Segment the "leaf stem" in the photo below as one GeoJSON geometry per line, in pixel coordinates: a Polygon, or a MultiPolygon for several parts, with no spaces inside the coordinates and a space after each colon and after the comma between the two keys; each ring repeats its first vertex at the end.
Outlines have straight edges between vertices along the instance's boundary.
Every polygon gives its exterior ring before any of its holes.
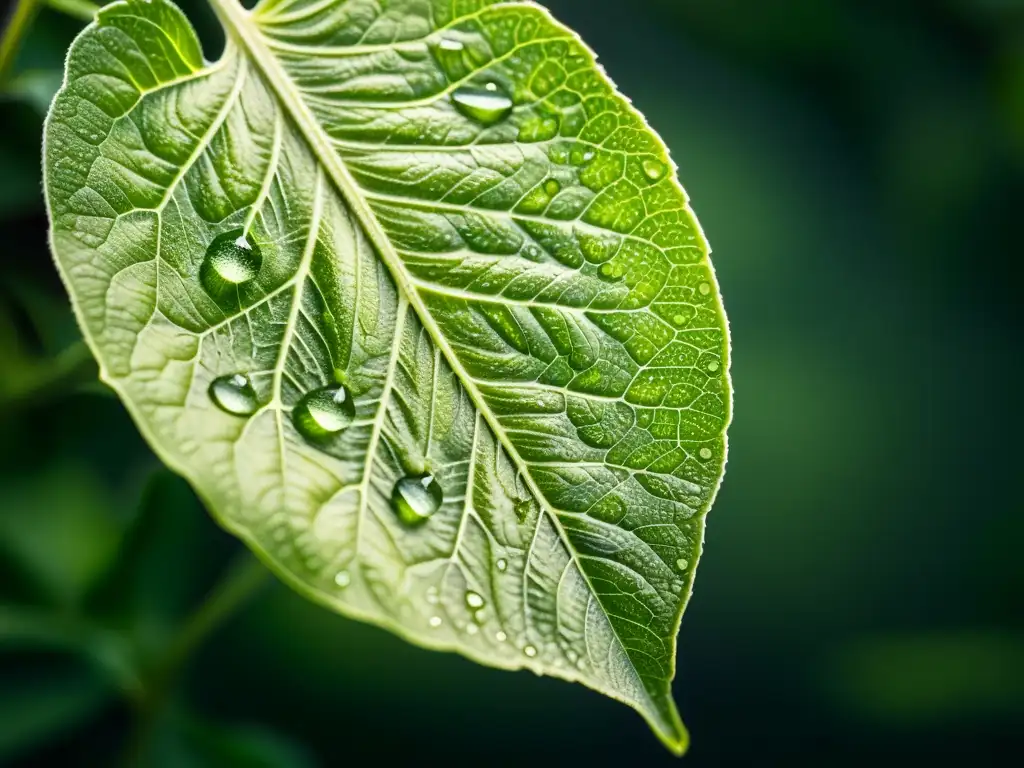
{"type": "Polygon", "coordinates": [[[124,762],[126,766],[144,765],[162,713],[167,703],[178,675],[194,651],[211,635],[233,616],[269,582],[270,572],[251,554],[245,551],[229,565],[224,576],[194,613],[187,619],[169,645],[167,650],[154,666],[135,732],[129,743],[124,762]]]}

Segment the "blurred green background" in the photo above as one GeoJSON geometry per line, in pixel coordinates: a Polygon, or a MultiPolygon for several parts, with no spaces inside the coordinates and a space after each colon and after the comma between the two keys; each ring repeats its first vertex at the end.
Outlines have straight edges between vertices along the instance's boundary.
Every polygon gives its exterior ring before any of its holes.
{"type": "MultiPolygon", "coordinates": [[[[727,478],[710,519],[704,559],[680,637],[676,693],[693,738],[687,765],[999,765],[1024,743],[1024,517],[1019,499],[1021,408],[1013,405],[1021,368],[1019,300],[1020,209],[1024,200],[1024,2],[1020,0],[549,0],[548,5],[598,51],[607,70],[667,141],[709,239],[733,328],[736,405],[727,478]]],[[[328,766],[375,761],[516,764],[579,759],[594,765],[655,765],[673,762],[633,712],[577,685],[481,668],[461,658],[418,650],[383,632],[328,613],[275,584],[262,591],[193,654],[143,738],[136,727],[139,682],[237,555],[240,547],[212,524],[186,484],[161,469],[118,402],[96,383],[48,253],[39,174],[40,123],[66,48],[81,23],[45,9],[30,32],[0,111],[0,618],[0,765],[113,765],[137,739],[147,766],[328,766]]],[[[200,0],[182,2],[215,55],[221,44],[213,17],[200,0]]]]}

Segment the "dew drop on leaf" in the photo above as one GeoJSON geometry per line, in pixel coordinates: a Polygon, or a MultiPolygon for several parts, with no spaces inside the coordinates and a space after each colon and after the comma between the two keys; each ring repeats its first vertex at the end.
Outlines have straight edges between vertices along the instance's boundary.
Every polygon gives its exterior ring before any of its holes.
{"type": "Polygon", "coordinates": [[[523,652],[526,656],[531,658],[536,657],[537,653],[537,649],[531,645],[527,645],[523,648],[523,652]]]}
{"type": "Polygon", "coordinates": [[[506,571],[507,567],[507,561],[503,558],[499,558],[496,562],[496,566],[498,570],[502,572],[506,571]]]}
{"type": "Polygon", "coordinates": [[[505,642],[507,639],[507,634],[503,631],[499,630],[495,635],[495,639],[499,642],[505,642]]]}
{"type": "Polygon", "coordinates": [[[688,568],[689,564],[688,560],[684,558],[681,558],[677,560],[676,564],[680,571],[684,571],[688,568]]]}
{"type": "Polygon", "coordinates": [[[699,285],[699,289],[700,294],[705,296],[709,294],[711,290],[710,283],[704,282],[699,285]]]}
{"type": "Polygon", "coordinates": [[[710,361],[707,366],[707,370],[712,373],[717,371],[719,367],[719,363],[716,361],[710,361]]]}
{"type": "Polygon", "coordinates": [[[704,460],[708,460],[712,458],[712,451],[708,448],[704,447],[699,450],[699,454],[700,458],[704,460]]]}
{"type": "Polygon", "coordinates": [[[335,385],[312,391],[302,398],[293,410],[293,422],[297,430],[306,438],[313,441],[320,441],[338,434],[353,422],[355,415],[355,408],[351,394],[345,386],[335,385]]]}
{"type": "Polygon", "coordinates": [[[623,271],[622,266],[611,262],[607,262],[602,264],[598,271],[598,276],[603,280],[610,282],[617,282],[623,277],[623,271]]]}
{"type": "Polygon", "coordinates": [[[673,323],[678,326],[684,326],[686,319],[682,314],[678,314],[673,317],[673,323]]]}
{"type": "Polygon", "coordinates": [[[440,627],[442,623],[442,619],[438,616],[432,616],[429,620],[429,624],[431,628],[436,628],[440,627]]]}
{"type": "Polygon", "coordinates": [[[467,591],[465,598],[467,606],[472,609],[478,609],[483,607],[485,603],[484,599],[480,594],[473,591],[467,591]]]}
{"type": "Polygon", "coordinates": [[[441,50],[455,52],[459,52],[465,49],[464,44],[458,40],[446,37],[442,37],[438,44],[438,46],[441,50]]]}
{"type": "Polygon", "coordinates": [[[209,388],[209,395],[214,404],[223,411],[230,414],[240,416],[250,416],[259,409],[259,400],[248,376],[236,373],[214,379],[209,388]]]}
{"type": "Polygon", "coordinates": [[[392,508],[402,522],[408,525],[416,525],[424,522],[439,509],[443,501],[443,491],[440,485],[431,474],[402,477],[395,485],[391,499],[392,508]]]}
{"type": "Polygon", "coordinates": [[[349,585],[351,580],[349,572],[346,570],[341,570],[336,575],[334,580],[336,585],[340,588],[344,588],[349,585]]]}
{"type": "Polygon", "coordinates": [[[256,278],[262,265],[262,255],[258,246],[248,240],[242,230],[235,230],[221,235],[214,239],[207,249],[200,271],[200,280],[206,292],[215,298],[228,294],[235,288],[256,278]]]}
{"type": "Polygon", "coordinates": [[[467,625],[466,630],[467,634],[471,635],[475,635],[479,632],[479,627],[475,624],[471,623],[467,625]]]}
{"type": "Polygon", "coordinates": [[[652,181],[657,181],[664,177],[666,170],[665,164],[658,160],[650,158],[643,161],[643,170],[648,179],[652,181]]]}
{"type": "Polygon", "coordinates": [[[489,83],[483,88],[472,86],[463,86],[457,89],[452,95],[452,99],[457,109],[464,115],[484,125],[492,125],[506,118],[512,111],[513,103],[510,97],[503,92],[497,84],[489,83]]]}

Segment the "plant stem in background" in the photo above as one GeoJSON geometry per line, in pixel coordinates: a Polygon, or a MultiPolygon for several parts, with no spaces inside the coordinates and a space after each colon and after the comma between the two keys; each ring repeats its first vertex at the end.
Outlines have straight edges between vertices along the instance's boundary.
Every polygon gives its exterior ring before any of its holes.
{"type": "Polygon", "coordinates": [[[42,0],[19,0],[0,38],[0,84],[4,84],[26,34],[42,5],[42,0]]]}
{"type": "Polygon", "coordinates": [[[40,9],[46,4],[55,10],[77,19],[88,22],[92,21],[100,6],[87,0],[19,0],[4,29],[0,41],[0,85],[5,83],[26,35],[40,9]]]}
{"type": "Polygon", "coordinates": [[[63,13],[74,18],[87,22],[91,22],[94,18],[96,13],[100,10],[100,6],[87,0],[47,0],[46,4],[52,9],[63,13]]]}
{"type": "Polygon", "coordinates": [[[270,581],[270,572],[251,554],[245,552],[229,565],[223,579],[214,588],[203,603],[185,622],[170,643],[166,652],[156,664],[148,682],[137,728],[125,756],[125,765],[136,766],[144,764],[159,720],[179,674],[193,652],[270,581]]]}

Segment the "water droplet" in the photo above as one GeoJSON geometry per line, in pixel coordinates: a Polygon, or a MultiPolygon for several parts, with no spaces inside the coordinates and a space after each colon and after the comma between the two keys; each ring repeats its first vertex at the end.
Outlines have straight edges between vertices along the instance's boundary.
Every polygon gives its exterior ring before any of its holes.
{"type": "Polygon", "coordinates": [[[719,363],[716,361],[710,361],[707,366],[707,370],[712,373],[717,371],[719,368],[719,363]]]}
{"type": "Polygon", "coordinates": [[[561,190],[561,185],[556,179],[550,179],[544,183],[544,191],[547,196],[551,198],[555,197],[561,190]]]}
{"type": "Polygon", "coordinates": [[[657,159],[649,158],[643,161],[643,170],[648,179],[652,181],[658,181],[666,174],[666,165],[657,159]]]}
{"type": "Polygon", "coordinates": [[[429,626],[433,628],[437,628],[441,626],[442,622],[441,617],[437,616],[432,616],[429,620],[429,626]]]}
{"type": "Polygon", "coordinates": [[[598,276],[603,280],[610,282],[615,282],[621,279],[623,275],[623,268],[618,264],[611,262],[607,262],[602,264],[598,271],[598,276]]]}
{"type": "Polygon", "coordinates": [[[681,315],[682,314],[678,314],[673,317],[673,323],[678,326],[682,326],[685,324],[686,320],[685,316],[681,315]]]}
{"type": "Polygon", "coordinates": [[[296,429],[306,438],[314,441],[326,439],[339,433],[351,424],[355,416],[355,408],[351,394],[345,386],[335,385],[312,391],[302,398],[293,410],[292,418],[296,429]]]}
{"type": "Polygon", "coordinates": [[[712,452],[709,448],[705,447],[699,450],[699,454],[700,458],[704,460],[708,460],[712,458],[712,452]]]}
{"type": "Polygon", "coordinates": [[[414,525],[423,523],[440,508],[443,501],[443,491],[440,485],[432,475],[428,474],[404,477],[395,484],[391,499],[392,507],[402,522],[408,525],[414,525]]]}
{"type": "Polygon", "coordinates": [[[508,565],[507,561],[503,558],[499,558],[496,562],[496,566],[498,570],[502,572],[506,571],[508,565]]]}
{"type": "Polygon", "coordinates": [[[479,627],[475,624],[471,623],[467,625],[466,630],[467,634],[471,635],[475,635],[479,632],[479,627]]]}
{"type": "Polygon", "coordinates": [[[241,416],[250,416],[259,409],[259,400],[248,376],[241,374],[234,374],[216,378],[211,382],[208,392],[211,399],[217,407],[229,414],[241,416]]]}
{"type": "Polygon", "coordinates": [[[480,594],[473,591],[467,591],[465,597],[466,603],[469,608],[474,609],[482,608],[485,604],[485,600],[480,594]]]}
{"type": "Polygon", "coordinates": [[[532,658],[537,655],[537,649],[531,645],[527,645],[523,648],[523,652],[527,657],[532,658]]]}
{"type": "Polygon", "coordinates": [[[200,271],[200,280],[207,293],[216,298],[229,294],[237,287],[256,278],[262,265],[262,256],[259,248],[247,239],[244,232],[239,229],[220,235],[212,241],[207,250],[200,271]]]}
{"type": "Polygon", "coordinates": [[[340,588],[345,588],[350,584],[351,578],[349,572],[346,570],[341,570],[336,575],[334,580],[336,585],[340,588]]]}
{"type": "Polygon", "coordinates": [[[511,113],[513,106],[511,98],[502,91],[497,84],[492,82],[481,88],[474,86],[464,86],[457,89],[452,95],[452,99],[457,109],[464,115],[485,125],[492,125],[506,118],[511,113]]]}
{"type": "Polygon", "coordinates": [[[482,624],[486,622],[487,614],[486,609],[482,608],[474,613],[474,618],[477,623],[482,624]]]}
{"type": "Polygon", "coordinates": [[[498,630],[495,635],[495,639],[499,642],[505,642],[507,639],[507,635],[504,631],[498,630]]]}
{"type": "Polygon", "coordinates": [[[704,282],[700,284],[698,289],[701,295],[707,295],[711,292],[711,288],[710,283],[704,282]]]}
{"type": "Polygon", "coordinates": [[[531,510],[531,505],[528,499],[515,503],[514,510],[518,520],[521,523],[525,521],[529,515],[531,510]]]}
{"type": "Polygon", "coordinates": [[[676,563],[677,567],[682,571],[686,571],[689,566],[688,560],[684,558],[679,558],[676,563]]]}
{"type": "Polygon", "coordinates": [[[465,46],[461,41],[445,37],[442,37],[438,45],[440,49],[447,51],[458,52],[464,50],[465,46]]]}

